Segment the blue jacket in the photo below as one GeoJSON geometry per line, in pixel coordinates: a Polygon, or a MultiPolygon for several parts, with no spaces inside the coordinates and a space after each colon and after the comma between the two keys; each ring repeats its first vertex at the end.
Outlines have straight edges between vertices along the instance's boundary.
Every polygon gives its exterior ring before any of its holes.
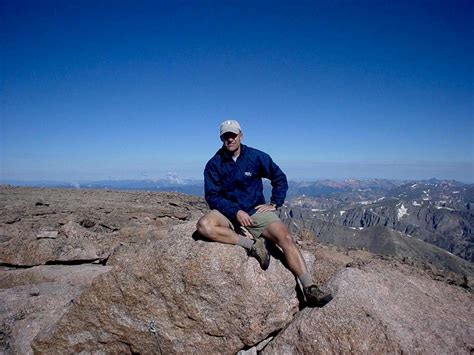
{"type": "Polygon", "coordinates": [[[271,181],[272,187],[272,192],[271,201],[278,206],[283,205],[288,187],[286,176],[268,154],[242,144],[241,147],[241,152],[235,163],[231,155],[225,148],[221,148],[207,163],[204,171],[205,193],[205,198],[208,204],[211,209],[216,209],[222,213],[233,222],[236,220],[236,215],[239,210],[243,210],[251,215],[255,212],[254,208],[258,205],[266,203],[263,193],[263,187],[262,178],[267,178],[271,181]]]}

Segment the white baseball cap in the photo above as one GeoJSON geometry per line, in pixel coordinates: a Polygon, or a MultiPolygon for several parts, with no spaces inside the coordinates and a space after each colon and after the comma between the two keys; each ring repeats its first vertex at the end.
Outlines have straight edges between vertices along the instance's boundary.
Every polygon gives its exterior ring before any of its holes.
{"type": "Polygon", "coordinates": [[[233,133],[238,134],[241,132],[241,128],[239,122],[235,120],[226,120],[220,124],[220,136],[228,132],[232,132],[233,133]]]}

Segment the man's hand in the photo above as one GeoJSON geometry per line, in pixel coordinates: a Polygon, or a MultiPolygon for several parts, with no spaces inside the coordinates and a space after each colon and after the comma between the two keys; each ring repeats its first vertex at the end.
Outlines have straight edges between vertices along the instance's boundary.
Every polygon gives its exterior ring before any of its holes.
{"type": "Polygon", "coordinates": [[[242,210],[239,210],[237,213],[236,218],[239,223],[243,226],[245,227],[250,226],[254,223],[253,222],[249,214],[242,210]]]}
{"type": "Polygon", "coordinates": [[[255,207],[257,213],[261,213],[265,212],[274,211],[276,210],[275,206],[272,204],[263,204],[255,207]]]}

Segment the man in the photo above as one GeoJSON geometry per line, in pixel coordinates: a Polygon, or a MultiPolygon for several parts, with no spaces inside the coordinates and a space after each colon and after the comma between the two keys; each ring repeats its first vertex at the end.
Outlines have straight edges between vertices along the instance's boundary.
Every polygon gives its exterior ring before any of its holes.
{"type": "Polygon", "coordinates": [[[204,170],[206,200],[212,210],[198,221],[197,230],[203,236],[212,241],[243,246],[249,254],[257,259],[264,270],[268,268],[270,260],[270,256],[265,246],[264,239],[274,242],[282,249],[289,269],[298,279],[302,286],[307,305],[312,307],[321,306],[330,301],[331,295],[322,293],[313,282],[301,253],[285,225],[281,221],[275,212],[278,207],[283,205],[288,187],[286,176],[269,155],[256,149],[241,144],[243,134],[239,123],[234,120],[226,120],[220,124],[220,136],[223,146],[208,162],[204,170]],[[266,203],[263,192],[262,178],[268,178],[272,185],[271,203],[266,203]]]}

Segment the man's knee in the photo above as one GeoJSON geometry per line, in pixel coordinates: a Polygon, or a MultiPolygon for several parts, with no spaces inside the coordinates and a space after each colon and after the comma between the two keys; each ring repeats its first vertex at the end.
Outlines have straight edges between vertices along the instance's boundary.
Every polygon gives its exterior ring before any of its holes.
{"type": "Polygon", "coordinates": [[[286,226],[280,221],[279,221],[270,225],[264,232],[264,236],[267,235],[282,248],[290,247],[296,245],[293,236],[289,232],[286,226]]]}
{"type": "Polygon", "coordinates": [[[288,233],[285,233],[278,238],[278,242],[277,243],[282,247],[289,247],[295,245],[295,241],[292,235],[288,233]]]}
{"type": "Polygon", "coordinates": [[[210,219],[207,215],[205,215],[199,219],[196,225],[196,228],[199,233],[203,236],[207,237],[211,232],[212,228],[212,225],[210,219]]]}

